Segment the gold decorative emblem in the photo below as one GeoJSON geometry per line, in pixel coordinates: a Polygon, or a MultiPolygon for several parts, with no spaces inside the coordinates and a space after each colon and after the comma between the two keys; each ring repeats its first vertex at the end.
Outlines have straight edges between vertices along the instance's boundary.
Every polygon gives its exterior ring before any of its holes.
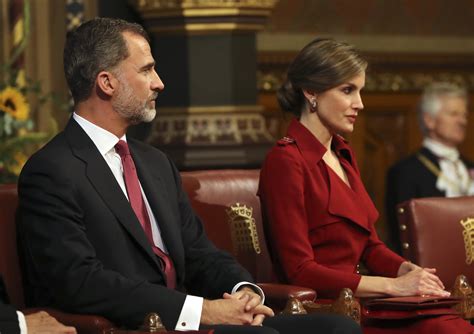
{"type": "Polygon", "coordinates": [[[236,254],[240,251],[255,251],[255,253],[260,254],[261,250],[259,243],[257,230],[255,220],[253,216],[253,208],[239,203],[234,204],[236,205],[232,205],[226,211],[228,215],[231,231],[232,241],[234,246],[234,250],[236,254]]]}
{"type": "Polygon", "coordinates": [[[463,227],[464,228],[463,233],[464,242],[466,251],[466,263],[469,265],[473,263],[474,261],[474,218],[466,218],[465,220],[461,220],[460,223],[463,227]]]}

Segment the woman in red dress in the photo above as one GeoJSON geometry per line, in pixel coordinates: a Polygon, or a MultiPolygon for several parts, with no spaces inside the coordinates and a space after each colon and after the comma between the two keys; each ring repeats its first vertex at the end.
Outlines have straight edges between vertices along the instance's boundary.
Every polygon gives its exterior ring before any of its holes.
{"type": "MultiPolygon", "coordinates": [[[[289,283],[315,289],[321,297],[336,297],[342,288],[351,288],[357,297],[430,295],[449,296],[443,284],[437,276],[435,268],[422,268],[407,261],[386,247],[378,237],[374,226],[378,213],[362,183],[353,152],[342,135],[352,133],[358,114],[364,109],[360,93],[365,84],[365,70],[368,64],[350,45],[329,39],[316,39],[301,50],[290,66],[287,75],[287,80],[279,90],[277,96],[282,109],[295,115],[288,129],[287,136],[279,140],[267,156],[261,171],[259,193],[269,229],[274,262],[289,283]],[[361,260],[371,272],[372,276],[360,275],[356,267],[361,260]]],[[[471,333],[474,329],[469,323],[456,316],[440,316],[435,318],[385,323],[384,328],[365,326],[365,333],[383,332],[388,333],[412,332],[427,333],[471,333]]]]}

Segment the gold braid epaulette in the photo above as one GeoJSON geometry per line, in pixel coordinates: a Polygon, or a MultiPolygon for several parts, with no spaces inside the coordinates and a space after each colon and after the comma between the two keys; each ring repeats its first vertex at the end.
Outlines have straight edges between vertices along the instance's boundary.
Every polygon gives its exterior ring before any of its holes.
{"type": "Polygon", "coordinates": [[[424,155],[420,153],[417,154],[417,159],[431,172],[437,177],[442,176],[442,173],[439,167],[438,167],[424,155]]]}
{"type": "Polygon", "coordinates": [[[433,173],[436,177],[441,178],[448,183],[453,187],[457,189],[458,193],[462,194],[463,193],[467,192],[462,190],[461,185],[457,183],[445,176],[438,166],[437,166],[430,160],[424,155],[420,153],[417,153],[417,158],[429,171],[433,173]]]}

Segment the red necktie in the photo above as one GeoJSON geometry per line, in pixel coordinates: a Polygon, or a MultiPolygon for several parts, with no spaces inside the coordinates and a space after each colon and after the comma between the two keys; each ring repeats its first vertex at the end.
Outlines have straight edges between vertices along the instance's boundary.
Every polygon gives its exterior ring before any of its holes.
{"type": "Polygon", "coordinates": [[[174,289],[176,285],[176,275],[174,266],[169,256],[154,244],[151,225],[150,221],[144,200],[142,196],[141,190],[134,162],[130,154],[129,148],[126,142],[121,139],[115,146],[116,152],[120,155],[122,163],[124,178],[130,203],[152,247],[153,252],[161,259],[166,277],[167,287],[174,289]]]}

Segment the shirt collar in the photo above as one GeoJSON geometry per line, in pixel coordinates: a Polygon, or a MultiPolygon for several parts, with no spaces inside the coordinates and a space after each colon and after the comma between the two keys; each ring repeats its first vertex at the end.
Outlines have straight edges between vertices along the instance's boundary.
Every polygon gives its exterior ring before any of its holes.
{"type": "Polygon", "coordinates": [[[447,146],[437,141],[430,138],[425,138],[423,142],[423,146],[431,151],[437,156],[440,158],[450,159],[448,160],[454,161],[458,160],[460,155],[459,151],[455,148],[447,146]]]}
{"type": "Polygon", "coordinates": [[[74,120],[78,123],[94,143],[101,154],[103,156],[111,150],[112,150],[119,140],[127,141],[125,135],[119,138],[110,132],[100,127],[80,116],[74,112],[73,115],[74,120]]]}
{"type": "MultiPolygon", "coordinates": [[[[288,128],[288,137],[295,139],[296,143],[302,154],[309,163],[316,163],[320,161],[326,152],[327,150],[321,142],[302,124],[297,119],[293,119],[288,128]]],[[[338,156],[342,156],[347,160],[352,161],[352,156],[351,151],[347,142],[341,135],[333,135],[331,146],[338,156]]]]}

